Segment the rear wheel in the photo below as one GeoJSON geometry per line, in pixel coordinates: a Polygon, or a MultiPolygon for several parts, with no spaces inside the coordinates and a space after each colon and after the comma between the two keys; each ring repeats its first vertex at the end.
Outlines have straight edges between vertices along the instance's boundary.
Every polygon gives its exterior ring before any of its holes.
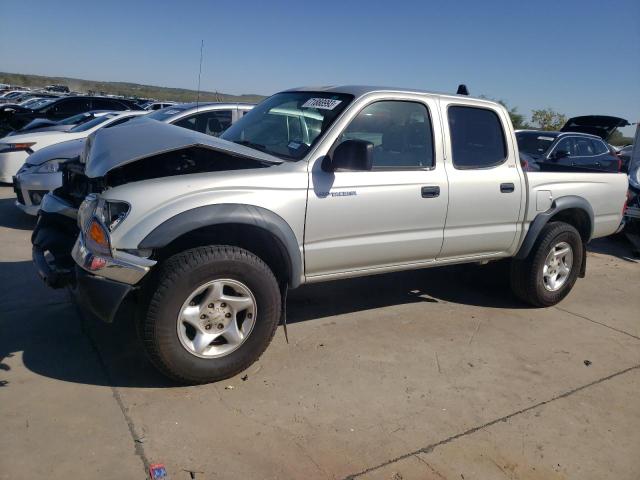
{"type": "Polygon", "coordinates": [[[544,227],[528,256],[522,260],[513,259],[511,265],[511,286],[514,293],[522,300],[535,306],[542,307],[551,306],[561,301],[570,291],[575,283],[581,268],[584,248],[580,235],[574,227],[563,222],[551,222],[544,227]]]}
{"type": "Polygon", "coordinates": [[[277,280],[264,262],[248,251],[236,247],[210,246],[192,249],[173,256],[162,265],[157,286],[150,299],[147,314],[142,318],[141,335],[146,349],[152,361],[163,374],[182,383],[196,384],[221,380],[239,373],[258,359],[273,338],[280,316],[281,298],[277,280]]]}

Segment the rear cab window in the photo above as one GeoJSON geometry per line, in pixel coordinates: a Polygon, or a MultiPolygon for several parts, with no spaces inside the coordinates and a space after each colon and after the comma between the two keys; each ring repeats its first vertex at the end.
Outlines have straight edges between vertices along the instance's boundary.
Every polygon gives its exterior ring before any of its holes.
{"type": "Polygon", "coordinates": [[[494,167],[504,163],[507,157],[507,148],[503,126],[496,112],[487,108],[471,106],[450,105],[448,109],[448,118],[451,141],[452,156],[453,166],[457,169],[477,169],[494,167]]]}

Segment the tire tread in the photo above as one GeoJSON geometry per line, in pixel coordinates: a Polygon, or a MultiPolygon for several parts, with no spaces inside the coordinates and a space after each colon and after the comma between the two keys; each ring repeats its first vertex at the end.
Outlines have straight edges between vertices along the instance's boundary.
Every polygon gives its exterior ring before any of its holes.
{"type": "MultiPolygon", "coordinates": [[[[171,288],[180,277],[189,273],[193,268],[219,261],[235,261],[241,263],[250,264],[259,270],[277,285],[277,281],[273,273],[263,260],[248,251],[238,247],[223,245],[211,245],[186,250],[167,259],[161,267],[153,293],[149,295],[147,314],[139,319],[142,323],[140,331],[144,348],[149,358],[156,368],[168,377],[180,383],[187,384],[194,384],[209,383],[212,379],[200,379],[187,376],[175,370],[161,355],[158,346],[157,332],[154,324],[161,311],[163,298],[170,294],[171,288]]],[[[279,322],[275,321],[271,326],[266,341],[262,342],[260,350],[254,353],[249,358],[243,357],[238,359],[233,367],[226,372],[224,376],[214,380],[220,380],[231,377],[243,371],[260,358],[264,352],[274,336],[279,322]]],[[[279,303],[279,298],[274,300],[279,303]]]]}

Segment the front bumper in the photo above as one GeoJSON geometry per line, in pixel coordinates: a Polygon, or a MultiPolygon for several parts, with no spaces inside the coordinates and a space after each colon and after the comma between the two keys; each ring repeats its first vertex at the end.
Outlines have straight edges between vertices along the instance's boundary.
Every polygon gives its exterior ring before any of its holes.
{"type": "Polygon", "coordinates": [[[101,320],[108,323],[112,323],[123,301],[134,288],[134,286],[93,275],[89,273],[78,266],[76,268],[76,283],[75,296],[78,303],[82,308],[101,320]]]}
{"type": "Polygon", "coordinates": [[[76,264],[90,274],[101,276],[107,279],[131,285],[139,283],[146,274],[150,271],[151,267],[157,263],[156,261],[119,251],[113,252],[113,257],[103,257],[94,254],[85,246],[84,235],[81,231],[72,250],[72,257],[76,264]]]}
{"type": "Polygon", "coordinates": [[[13,178],[18,172],[25,162],[29,154],[27,151],[14,151],[12,152],[6,152],[0,153],[0,182],[9,183],[13,183],[13,178]]]}
{"type": "Polygon", "coordinates": [[[17,199],[16,206],[28,214],[36,216],[45,195],[62,186],[62,174],[58,172],[54,173],[31,173],[23,167],[13,181],[15,191],[17,199]]]}
{"type": "Polygon", "coordinates": [[[83,232],[79,234],[72,251],[72,256],[76,264],[76,295],[78,303],[85,309],[101,320],[110,323],[112,322],[123,301],[149,271],[156,262],[151,260],[122,252],[115,252],[114,257],[107,258],[98,256],[89,251],[85,245],[83,232]]]}
{"type": "Polygon", "coordinates": [[[628,207],[625,211],[624,216],[630,219],[634,219],[635,220],[640,219],[640,207],[628,207]]]}

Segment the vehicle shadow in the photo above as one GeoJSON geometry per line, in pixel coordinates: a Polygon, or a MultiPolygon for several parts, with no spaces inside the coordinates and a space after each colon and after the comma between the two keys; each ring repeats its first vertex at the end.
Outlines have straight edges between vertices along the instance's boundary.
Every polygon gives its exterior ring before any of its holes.
{"type": "Polygon", "coordinates": [[[628,262],[635,263],[640,263],[640,257],[636,254],[634,254],[634,246],[624,234],[620,234],[603,238],[599,238],[594,240],[588,244],[588,251],[591,252],[613,256],[628,262]]]}
{"type": "MultiPolygon", "coordinates": [[[[9,367],[14,361],[13,356],[19,355],[24,367],[36,374],[69,382],[117,387],[162,388],[178,386],[159,374],[146,357],[138,339],[134,319],[134,304],[125,304],[112,324],[105,324],[80,312],[71,299],[71,294],[65,297],[40,287],[40,282],[30,261],[19,262],[0,263],[4,272],[29,281],[22,287],[39,293],[27,302],[15,303],[8,310],[0,303],[0,387],[10,388],[12,381],[20,377],[19,369],[9,367]]],[[[448,302],[493,308],[528,308],[513,297],[508,289],[503,264],[480,266],[461,266],[387,274],[364,278],[350,279],[303,287],[290,293],[288,304],[288,323],[310,321],[329,316],[417,302],[431,303],[448,302]]]]}
{"type": "Polygon", "coordinates": [[[35,227],[36,217],[28,215],[18,210],[14,204],[15,202],[15,198],[2,198],[0,201],[0,227],[22,230],[31,230],[35,227]]]}
{"type": "Polygon", "coordinates": [[[341,280],[304,286],[290,293],[287,306],[289,324],[323,317],[410,303],[454,303],[481,307],[518,309],[530,307],[516,299],[510,291],[508,280],[508,264],[500,262],[483,266],[465,265],[442,267],[385,274],[341,280]]]}
{"type": "Polygon", "coordinates": [[[145,357],[136,335],[134,323],[129,318],[121,317],[112,325],[104,324],[80,314],[72,299],[71,292],[47,289],[38,277],[31,261],[0,262],[0,279],[3,285],[8,278],[15,278],[20,288],[10,289],[7,295],[0,295],[0,389],[22,383],[27,375],[23,369],[45,377],[75,383],[106,386],[126,386],[162,388],[176,386],[159,374],[145,357]],[[18,298],[19,292],[30,292],[29,296],[18,298]]]}
{"type": "MultiPolygon", "coordinates": [[[[40,375],[69,382],[119,387],[152,388],[164,388],[178,386],[159,374],[146,357],[138,339],[134,319],[134,304],[125,305],[112,324],[106,324],[82,314],[72,302],[70,295],[66,297],[44,288],[30,261],[0,263],[0,280],[20,279],[20,290],[34,292],[29,300],[17,301],[13,299],[18,292],[14,289],[0,297],[0,388],[9,388],[19,369],[10,367],[18,354],[28,370],[40,375]]],[[[289,324],[380,308],[420,302],[427,304],[444,302],[488,308],[511,309],[530,308],[513,297],[508,284],[508,265],[505,261],[484,266],[464,265],[393,273],[307,285],[290,292],[287,307],[289,324]]],[[[623,257],[629,255],[630,247],[620,240],[604,239],[590,244],[590,251],[623,257]]]]}

